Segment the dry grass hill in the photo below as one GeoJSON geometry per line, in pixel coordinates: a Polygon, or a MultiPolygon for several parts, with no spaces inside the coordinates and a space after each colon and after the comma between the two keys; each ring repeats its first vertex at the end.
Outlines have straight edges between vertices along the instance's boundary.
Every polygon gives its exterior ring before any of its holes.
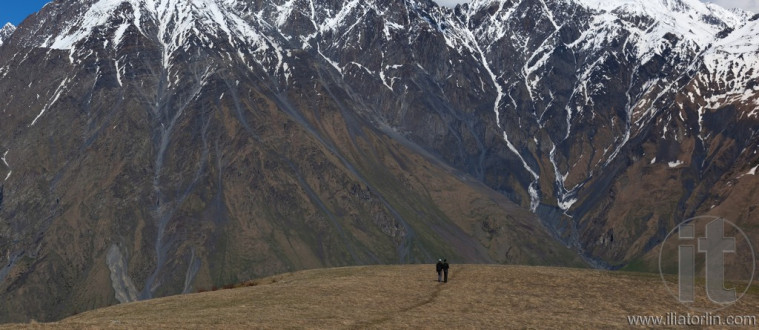
{"type": "MultiPolygon", "coordinates": [[[[176,296],[94,310],[68,318],[56,323],[39,323],[6,325],[9,329],[18,327],[63,329],[104,328],[310,328],[593,328],[628,327],[627,315],[664,315],[670,311],[684,314],[689,311],[668,294],[658,275],[563,268],[523,266],[452,265],[449,283],[437,283],[433,265],[406,265],[402,266],[367,266],[310,270],[274,276],[253,282],[247,287],[176,296]]],[[[759,294],[753,286],[745,297],[734,305],[720,311],[719,315],[755,315],[759,309],[759,294]]]]}

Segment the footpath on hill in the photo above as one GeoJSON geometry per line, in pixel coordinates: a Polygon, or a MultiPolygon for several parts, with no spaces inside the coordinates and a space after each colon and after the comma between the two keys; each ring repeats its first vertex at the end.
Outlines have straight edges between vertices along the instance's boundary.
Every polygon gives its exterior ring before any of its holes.
{"type": "MultiPolygon", "coordinates": [[[[396,328],[401,327],[424,328],[576,328],[629,327],[630,317],[655,317],[660,316],[697,314],[681,304],[666,290],[658,274],[642,274],[548,267],[470,265],[452,264],[448,283],[438,283],[434,265],[370,266],[309,270],[262,279],[257,286],[177,296],[109,307],[80,314],[53,324],[31,324],[25,326],[49,328],[277,328],[286,327],[327,328],[396,328]]],[[[714,314],[749,316],[759,314],[759,295],[753,290],[736,304],[714,314]]]]}

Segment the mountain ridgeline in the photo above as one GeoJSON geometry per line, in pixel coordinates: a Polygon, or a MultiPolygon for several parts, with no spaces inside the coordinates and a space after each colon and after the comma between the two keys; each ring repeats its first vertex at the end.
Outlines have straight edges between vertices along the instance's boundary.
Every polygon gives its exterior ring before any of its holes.
{"type": "Polygon", "coordinates": [[[55,0],[14,28],[10,25],[0,32],[0,265],[0,321],[53,320],[100,306],[198,290],[299,269],[346,265],[430,262],[443,255],[453,262],[582,265],[614,269],[632,265],[651,253],[677,223],[694,215],[716,214],[739,224],[753,240],[759,237],[759,178],[759,19],[751,14],[693,0],[476,0],[451,10],[428,0],[91,0],[73,1],[55,0]]]}

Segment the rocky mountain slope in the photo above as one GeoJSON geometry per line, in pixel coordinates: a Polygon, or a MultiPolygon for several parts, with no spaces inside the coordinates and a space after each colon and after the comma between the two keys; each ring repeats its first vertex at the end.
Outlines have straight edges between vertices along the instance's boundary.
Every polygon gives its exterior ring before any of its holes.
{"type": "Polygon", "coordinates": [[[720,211],[756,237],[756,167],[759,163],[759,80],[756,17],[691,0],[528,0],[516,1],[478,0],[451,10],[427,0],[332,1],[328,0],[88,0],[53,2],[23,22],[0,48],[0,150],[3,154],[0,195],[0,272],[5,320],[54,319],[82,309],[190,291],[194,288],[304,268],[357,264],[431,261],[441,255],[465,262],[580,264],[578,255],[596,267],[620,268],[650,253],[676,223],[694,215],[720,211]]]}

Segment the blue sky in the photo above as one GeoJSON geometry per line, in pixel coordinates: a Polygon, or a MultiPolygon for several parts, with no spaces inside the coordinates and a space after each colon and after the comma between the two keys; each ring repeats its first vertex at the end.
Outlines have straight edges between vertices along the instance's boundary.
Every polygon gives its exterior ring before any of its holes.
{"type": "MultiPolygon", "coordinates": [[[[17,25],[26,17],[42,8],[47,3],[51,0],[4,0],[0,7],[0,27],[7,22],[17,25]]],[[[708,2],[713,2],[728,8],[739,7],[751,11],[755,13],[759,13],[759,0],[713,0],[708,2]]],[[[435,0],[439,3],[445,5],[455,5],[457,3],[467,2],[464,0],[435,0]]]]}
{"type": "Polygon", "coordinates": [[[0,6],[0,26],[4,25],[7,22],[17,25],[25,18],[29,15],[41,9],[46,3],[50,2],[50,0],[3,0],[0,6]]]}

